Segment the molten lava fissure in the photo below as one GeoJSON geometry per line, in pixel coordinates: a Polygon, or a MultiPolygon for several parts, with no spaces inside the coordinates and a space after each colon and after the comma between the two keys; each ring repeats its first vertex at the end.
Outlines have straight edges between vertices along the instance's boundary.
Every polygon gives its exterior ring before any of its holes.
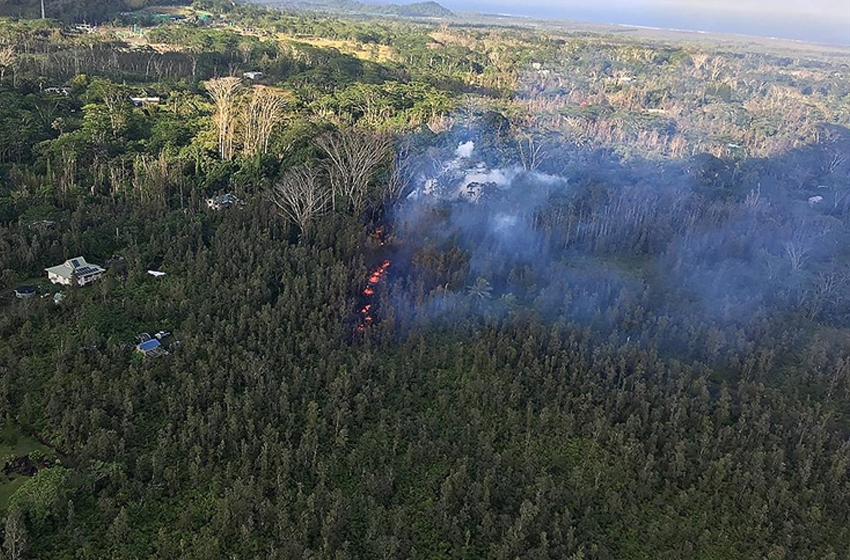
{"type": "MultiPolygon", "coordinates": [[[[373,313],[374,303],[371,299],[376,293],[376,288],[384,279],[391,264],[391,260],[383,260],[380,264],[374,267],[369,273],[367,277],[366,285],[362,292],[364,303],[359,310],[360,321],[355,330],[359,333],[364,333],[366,329],[367,325],[374,323],[375,319],[373,313]]],[[[382,247],[384,244],[384,238],[386,234],[386,226],[379,226],[370,234],[382,247]]]]}
{"type": "MultiPolygon", "coordinates": [[[[367,280],[367,286],[362,292],[365,298],[370,298],[376,294],[375,288],[384,278],[391,263],[389,260],[385,260],[371,271],[367,280]]],[[[369,302],[363,305],[359,312],[361,320],[356,330],[361,333],[365,331],[366,325],[370,324],[374,322],[374,318],[372,312],[374,303],[369,302]]]]}

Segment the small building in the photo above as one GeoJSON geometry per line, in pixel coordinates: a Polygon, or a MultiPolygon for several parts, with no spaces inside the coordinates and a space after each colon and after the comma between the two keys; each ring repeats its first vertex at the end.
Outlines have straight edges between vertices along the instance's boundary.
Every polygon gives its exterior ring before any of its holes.
{"type": "Polygon", "coordinates": [[[147,357],[155,357],[164,353],[163,347],[158,339],[152,339],[139,343],[136,347],[136,351],[147,357]]]}
{"type": "Polygon", "coordinates": [[[14,289],[15,297],[22,299],[33,298],[36,294],[36,288],[32,286],[20,286],[14,289]]]}
{"type": "Polygon", "coordinates": [[[30,229],[36,229],[42,231],[53,229],[55,226],[55,222],[51,220],[39,220],[29,224],[30,229]]]}
{"type": "Polygon", "coordinates": [[[136,107],[140,107],[148,105],[158,105],[161,101],[161,97],[130,97],[131,103],[136,107]]]}
{"type": "Polygon", "coordinates": [[[245,79],[253,81],[256,81],[264,79],[264,73],[259,71],[250,71],[248,72],[244,72],[242,76],[244,80],[245,79]]]}
{"type": "Polygon", "coordinates": [[[158,278],[166,276],[166,273],[161,271],[153,270],[148,270],[147,273],[152,276],[158,278]]]}
{"type": "Polygon", "coordinates": [[[208,208],[215,210],[220,210],[224,208],[228,208],[239,203],[239,199],[231,193],[220,195],[207,199],[206,201],[208,208]]]}
{"type": "Polygon", "coordinates": [[[156,333],[155,332],[154,338],[159,341],[163,341],[166,338],[171,336],[171,332],[162,330],[161,330],[156,333]]]}
{"type": "Polygon", "coordinates": [[[100,278],[107,271],[98,265],[89,263],[82,257],[77,257],[68,260],[63,264],[45,269],[49,280],[55,284],[84,286],[100,278]]]}
{"type": "Polygon", "coordinates": [[[44,89],[44,93],[50,93],[67,97],[71,95],[71,89],[68,87],[49,87],[44,89]]]}

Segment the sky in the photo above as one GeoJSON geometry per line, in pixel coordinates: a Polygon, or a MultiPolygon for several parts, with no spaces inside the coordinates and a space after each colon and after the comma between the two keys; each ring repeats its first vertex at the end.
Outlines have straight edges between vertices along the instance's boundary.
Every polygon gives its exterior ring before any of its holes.
{"type": "Polygon", "coordinates": [[[612,23],[769,36],[850,47],[850,0],[583,0],[439,0],[442,5],[453,10],[487,12],[612,23]]]}

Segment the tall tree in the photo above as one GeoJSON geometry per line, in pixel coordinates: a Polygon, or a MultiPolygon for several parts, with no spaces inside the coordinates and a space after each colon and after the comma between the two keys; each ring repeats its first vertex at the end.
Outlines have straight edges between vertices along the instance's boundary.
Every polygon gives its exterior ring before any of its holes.
{"type": "Polygon", "coordinates": [[[0,49],[0,83],[2,83],[6,70],[14,65],[17,59],[14,47],[10,46],[5,46],[0,49]]]}
{"type": "Polygon", "coordinates": [[[298,225],[303,236],[308,229],[310,222],[327,211],[330,200],[330,189],[323,183],[321,174],[317,167],[304,164],[289,170],[273,188],[271,194],[271,201],[282,210],[284,214],[298,225]]]}
{"type": "Polygon", "coordinates": [[[23,558],[28,549],[28,534],[25,526],[24,517],[20,508],[12,507],[7,513],[5,525],[5,536],[3,546],[8,560],[19,560],[23,558]]]}
{"type": "Polygon", "coordinates": [[[377,170],[383,165],[392,153],[393,138],[390,134],[351,129],[346,129],[322,135],[315,142],[328,158],[329,177],[333,191],[333,203],[336,207],[336,197],[346,199],[355,214],[360,215],[365,208],[368,192],[369,184],[377,170]]]}
{"type": "Polygon", "coordinates": [[[237,110],[241,85],[241,79],[234,77],[214,78],[203,83],[216,107],[216,112],[214,120],[218,130],[218,144],[220,157],[224,160],[229,160],[233,158],[237,110]]]}
{"type": "Polygon", "coordinates": [[[268,87],[258,86],[253,89],[253,93],[249,102],[245,107],[243,113],[243,151],[246,156],[268,153],[270,136],[283,115],[286,107],[286,102],[281,92],[268,87]]]}

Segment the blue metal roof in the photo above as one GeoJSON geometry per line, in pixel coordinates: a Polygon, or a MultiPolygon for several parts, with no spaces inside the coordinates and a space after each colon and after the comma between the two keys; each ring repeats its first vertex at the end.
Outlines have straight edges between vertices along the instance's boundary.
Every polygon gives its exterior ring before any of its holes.
{"type": "Polygon", "coordinates": [[[145,352],[159,348],[161,345],[159,341],[155,339],[151,339],[138,345],[138,349],[145,352]]]}

